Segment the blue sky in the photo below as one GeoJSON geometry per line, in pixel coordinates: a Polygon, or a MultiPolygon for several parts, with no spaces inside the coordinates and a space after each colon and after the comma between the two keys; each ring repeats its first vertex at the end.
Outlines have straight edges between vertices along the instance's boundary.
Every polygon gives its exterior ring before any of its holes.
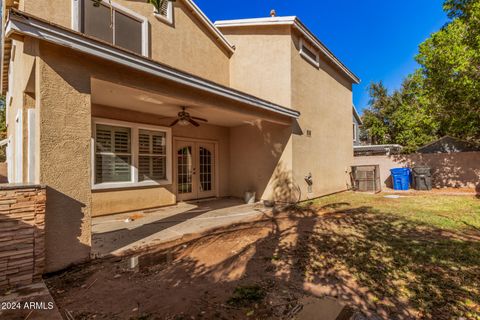
{"type": "Polygon", "coordinates": [[[360,111],[367,106],[369,98],[367,88],[371,82],[383,81],[390,90],[400,86],[402,79],[416,68],[414,58],[421,42],[447,22],[447,18],[442,9],[443,0],[368,0],[364,1],[352,0],[258,0],[254,1],[236,0],[196,0],[197,5],[203,10],[212,21],[228,19],[267,17],[271,9],[275,9],[279,16],[297,15],[334,54],[362,79],[362,83],[354,87],[354,102],[360,111]]]}

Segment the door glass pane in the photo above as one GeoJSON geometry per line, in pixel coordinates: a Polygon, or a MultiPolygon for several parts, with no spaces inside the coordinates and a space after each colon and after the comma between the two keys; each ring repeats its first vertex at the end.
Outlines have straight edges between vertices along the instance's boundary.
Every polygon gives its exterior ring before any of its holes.
{"type": "Polygon", "coordinates": [[[118,11],[115,11],[115,45],[119,46],[139,54],[142,54],[142,22],[135,19],[118,11]]]}
{"type": "Polygon", "coordinates": [[[192,153],[192,147],[188,146],[180,149],[177,152],[177,182],[178,194],[185,194],[192,193],[193,189],[192,182],[192,168],[193,164],[192,153]]]}
{"type": "Polygon", "coordinates": [[[213,190],[213,170],[214,166],[212,152],[206,148],[200,147],[199,151],[200,171],[199,170],[200,176],[200,191],[206,192],[213,190]]]}
{"type": "Polygon", "coordinates": [[[82,31],[86,34],[108,42],[113,44],[113,31],[111,27],[111,13],[110,9],[104,5],[100,5],[99,7],[94,7],[92,1],[88,0],[83,0],[83,20],[82,31]]]}

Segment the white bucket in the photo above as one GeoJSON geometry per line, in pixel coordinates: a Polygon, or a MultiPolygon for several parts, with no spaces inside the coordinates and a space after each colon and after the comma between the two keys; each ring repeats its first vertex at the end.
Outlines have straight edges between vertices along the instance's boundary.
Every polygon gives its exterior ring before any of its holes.
{"type": "Polygon", "coordinates": [[[249,191],[245,192],[245,203],[248,204],[254,204],[256,199],[256,192],[247,192],[249,191]]]}

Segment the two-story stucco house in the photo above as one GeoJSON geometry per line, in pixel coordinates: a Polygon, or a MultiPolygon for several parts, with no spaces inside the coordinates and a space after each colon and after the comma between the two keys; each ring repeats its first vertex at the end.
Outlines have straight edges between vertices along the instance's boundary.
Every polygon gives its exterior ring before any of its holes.
{"type": "Polygon", "coordinates": [[[91,217],[172,205],[178,202],[211,197],[242,197],[246,191],[255,191],[258,199],[291,200],[311,198],[348,189],[349,169],[353,161],[352,142],[352,86],[360,80],[340,61],[295,17],[273,17],[212,23],[191,0],[170,1],[159,14],[145,1],[112,0],[95,7],[91,0],[4,0],[2,91],[7,97],[9,182],[47,184],[46,243],[47,272],[90,258],[91,217]],[[311,175],[311,185],[304,180],[311,175]]]}

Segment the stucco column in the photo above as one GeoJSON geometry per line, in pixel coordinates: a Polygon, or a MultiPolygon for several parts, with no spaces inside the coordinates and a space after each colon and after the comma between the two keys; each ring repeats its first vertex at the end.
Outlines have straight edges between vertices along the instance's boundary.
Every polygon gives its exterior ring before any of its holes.
{"type": "Polygon", "coordinates": [[[41,43],[37,72],[37,95],[39,111],[39,143],[40,183],[47,185],[46,223],[45,227],[46,239],[46,271],[51,272],[64,268],[73,263],[77,263],[89,258],[91,243],[91,189],[90,184],[91,148],[91,118],[90,75],[82,65],[82,57],[69,50],[41,43]]]}

